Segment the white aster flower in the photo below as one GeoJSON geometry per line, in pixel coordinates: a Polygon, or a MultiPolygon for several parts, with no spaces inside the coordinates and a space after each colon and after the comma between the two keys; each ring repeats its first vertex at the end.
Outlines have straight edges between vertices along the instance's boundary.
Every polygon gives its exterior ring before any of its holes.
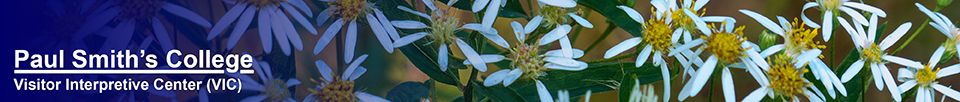
{"type": "Polygon", "coordinates": [[[750,73],[761,86],[759,89],[757,89],[744,98],[743,102],[757,102],[761,100],[766,96],[772,97],[782,97],[786,100],[773,100],[776,101],[799,101],[800,97],[797,96],[805,97],[812,102],[825,102],[826,98],[822,92],[812,83],[807,79],[805,79],[803,74],[811,71],[805,68],[806,64],[802,60],[794,58],[801,58],[806,56],[794,57],[784,53],[778,54],[768,62],[773,65],[766,69],[760,69],[755,66],[748,65],[747,69],[750,73]]]}
{"type": "MultiPolygon", "coordinates": [[[[918,88],[915,102],[933,102],[935,94],[934,91],[935,90],[955,100],[960,100],[960,92],[940,84],[937,79],[960,73],[960,64],[952,65],[942,69],[938,68],[934,69],[940,61],[945,49],[944,47],[939,47],[934,53],[926,65],[921,65],[920,62],[897,57],[903,60],[892,60],[890,61],[907,67],[908,68],[899,68],[898,81],[905,82],[896,88],[900,90],[909,90],[915,87],[918,88]]],[[[945,99],[941,99],[942,102],[945,99]]]]}
{"type": "MultiPolygon", "coordinates": [[[[481,20],[481,24],[483,29],[490,29],[492,26],[497,17],[501,7],[505,6],[507,2],[507,0],[474,0],[474,2],[471,9],[474,13],[477,13],[483,10],[487,10],[482,14],[484,14],[481,20]]],[[[446,4],[449,6],[456,2],[458,0],[451,0],[446,4]]],[[[432,4],[433,3],[426,3],[428,1],[432,1],[430,0],[423,0],[427,6],[432,4]]],[[[430,9],[436,9],[434,6],[430,7],[434,7],[430,9]]],[[[560,0],[563,1],[567,1],[565,0],[560,0]]]]}
{"type": "MultiPolygon", "coordinates": [[[[496,85],[502,82],[507,87],[522,76],[526,79],[537,80],[537,78],[545,75],[546,70],[580,71],[588,67],[588,64],[584,62],[575,60],[583,56],[584,52],[582,50],[570,48],[569,51],[565,49],[547,51],[547,52],[541,54],[540,51],[541,46],[524,43],[524,39],[528,33],[524,32],[524,27],[519,22],[513,21],[511,24],[518,41],[517,45],[510,49],[510,58],[506,58],[505,56],[493,54],[491,55],[482,55],[483,59],[486,63],[498,62],[505,59],[512,60],[511,66],[514,69],[503,69],[493,73],[484,80],[484,85],[489,87],[490,86],[496,85]]],[[[567,38],[565,33],[555,33],[559,30],[554,29],[554,30],[540,38],[538,41],[542,41],[560,36],[563,38],[567,38]]],[[[465,60],[464,65],[474,65],[470,62],[465,60]]],[[[531,29],[536,29],[535,27],[531,29]]]]}
{"type": "Polygon", "coordinates": [[[846,91],[844,86],[828,66],[818,57],[822,51],[818,48],[825,48],[813,39],[819,33],[814,29],[810,29],[804,28],[802,24],[796,18],[792,24],[783,17],[778,16],[779,24],[774,22],[760,14],[749,10],[742,9],[741,12],[755,19],[770,31],[774,32],[785,39],[784,44],[780,44],[774,45],[761,52],[760,56],[765,58],[778,52],[783,51],[786,57],[790,57],[795,58],[797,67],[802,67],[803,64],[809,64],[810,70],[814,75],[816,79],[822,81],[828,91],[831,98],[836,96],[834,88],[841,92],[842,95],[846,96],[846,91]]]}
{"type": "Polygon", "coordinates": [[[713,33],[704,33],[707,35],[702,38],[699,38],[677,48],[680,49],[688,49],[702,44],[701,48],[711,53],[708,58],[696,72],[680,93],[678,97],[681,101],[698,94],[715,70],[719,67],[722,75],[721,79],[723,87],[724,96],[727,101],[735,101],[735,96],[733,82],[727,64],[736,64],[738,59],[748,66],[760,65],[762,67],[766,67],[767,64],[759,54],[757,45],[750,42],[748,42],[742,35],[743,26],[735,29],[724,29],[733,27],[723,27],[723,25],[729,25],[725,23],[715,29],[713,33]]]}
{"type": "Polygon", "coordinates": [[[273,39],[275,37],[284,55],[291,55],[291,46],[297,50],[303,50],[303,45],[300,36],[290,19],[294,19],[312,34],[317,34],[317,31],[303,15],[312,16],[312,12],[303,1],[297,0],[223,0],[223,2],[230,4],[234,4],[217,22],[208,35],[207,40],[211,40],[224,31],[231,23],[236,22],[235,26],[227,41],[227,50],[231,49],[236,46],[240,39],[256,16],[257,20],[259,35],[264,52],[269,53],[272,51],[273,39]],[[292,16],[287,16],[288,13],[292,16]]]}
{"type": "Polygon", "coordinates": [[[894,60],[904,60],[904,59],[886,54],[884,51],[892,46],[909,30],[913,23],[907,22],[902,24],[894,31],[885,38],[881,41],[883,42],[875,43],[877,32],[877,24],[878,14],[872,14],[869,23],[869,28],[865,31],[862,26],[859,26],[861,22],[857,21],[853,21],[854,25],[850,25],[845,19],[838,17],[837,18],[841,25],[850,35],[860,55],[860,59],[853,63],[851,65],[841,76],[840,81],[845,83],[858,74],[863,67],[870,66],[874,81],[878,90],[882,91],[885,84],[887,85],[891,94],[893,94],[893,98],[898,101],[901,99],[900,94],[902,90],[898,90],[891,74],[888,68],[884,64],[888,61],[894,62],[894,60]],[[851,26],[857,27],[855,29],[851,26]]]}
{"type": "MultiPolygon", "coordinates": [[[[539,81],[536,81],[536,84],[539,97],[541,102],[571,102],[569,94],[569,91],[565,90],[560,90],[556,93],[558,94],[556,101],[551,97],[553,97],[543,83],[539,81]]],[[[585,101],[585,102],[589,102],[591,95],[592,90],[587,90],[584,97],[585,101]]]]}
{"type": "Polygon", "coordinates": [[[948,37],[948,40],[942,44],[940,45],[947,48],[949,53],[950,50],[954,50],[954,52],[958,51],[953,49],[960,49],[960,39],[957,38],[960,37],[960,28],[953,24],[951,20],[946,16],[941,13],[937,12],[933,12],[928,9],[924,6],[919,3],[915,3],[915,5],[933,21],[929,23],[931,26],[937,29],[943,34],[948,37]]]}
{"type": "MultiPolygon", "coordinates": [[[[393,25],[400,29],[426,29],[428,31],[411,34],[396,40],[392,45],[396,48],[404,46],[422,38],[427,37],[431,40],[430,45],[435,43],[440,46],[438,49],[438,62],[442,71],[446,71],[448,63],[448,44],[457,44],[459,48],[466,57],[466,61],[473,63],[485,63],[483,57],[476,52],[473,48],[460,38],[454,35],[458,30],[473,30],[479,32],[488,39],[492,41],[497,45],[506,48],[510,48],[509,44],[498,33],[495,28],[484,29],[481,24],[473,23],[466,24],[461,26],[459,19],[454,16],[456,15],[451,13],[446,9],[433,9],[431,15],[415,11],[409,8],[402,6],[397,6],[398,9],[426,18],[430,18],[430,21],[424,22],[409,20],[400,20],[390,21],[393,25]],[[430,27],[424,23],[431,23],[430,27]]],[[[481,72],[485,72],[487,68],[485,64],[476,64],[472,66],[481,72]]],[[[429,6],[434,6],[428,8],[437,8],[436,5],[426,5],[429,6]]],[[[433,1],[424,1],[428,3],[433,1]]]]}
{"type": "Polygon", "coordinates": [[[631,91],[629,98],[627,102],[657,102],[659,97],[656,95],[655,91],[651,85],[641,85],[640,84],[638,79],[635,79],[635,83],[632,90],[631,91]]]}
{"type": "MultiPolygon", "coordinates": [[[[267,62],[259,62],[252,64],[255,71],[259,76],[260,81],[257,81],[251,77],[246,75],[238,74],[226,74],[232,77],[240,79],[243,85],[242,90],[262,92],[258,95],[250,96],[241,100],[241,102],[263,101],[280,102],[297,102],[293,97],[293,93],[290,92],[289,87],[292,87],[301,83],[298,79],[292,78],[287,80],[279,79],[275,79],[272,74],[270,66],[267,62]]],[[[205,91],[200,91],[200,101],[209,101],[206,95],[205,91]]]]}
{"type": "Polygon", "coordinates": [[[161,44],[170,44],[168,45],[163,45],[162,48],[167,49],[173,49],[173,45],[169,41],[169,33],[167,33],[166,28],[159,18],[160,14],[160,11],[165,11],[179,17],[185,18],[185,19],[207,28],[211,27],[211,23],[198,14],[182,6],[158,0],[117,0],[105,2],[93,12],[83,25],[75,32],[76,40],[82,39],[82,37],[102,29],[106,24],[112,21],[119,21],[118,25],[113,30],[105,41],[99,52],[106,52],[113,49],[120,49],[126,47],[136,29],[138,25],[144,25],[138,23],[144,23],[153,27],[153,32],[157,37],[158,41],[162,41],[161,44]]]}
{"type": "MultiPolygon", "coordinates": [[[[836,13],[843,12],[849,15],[854,20],[858,22],[867,22],[867,19],[863,17],[863,14],[851,8],[859,9],[874,14],[876,14],[880,17],[886,17],[886,13],[882,10],[878,8],[862,3],[855,2],[851,2],[847,0],[816,0],[816,2],[811,2],[804,4],[801,13],[801,18],[805,23],[808,26],[815,28],[822,28],[823,35],[824,41],[828,41],[832,35],[833,31],[833,23],[828,23],[833,21],[836,13]],[[822,27],[815,22],[811,20],[802,12],[809,8],[813,7],[819,7],[822,12],[827,12],[822,15],[823,25],[822,27]]],[[[867,26],[865,23],[863,26],[867,26]]]]}
{"type": "Polygon", "coordinates": [[[323,50],[333,39],[340,31],[343,27],[347,25],[346,34],[344,59],[348,62],[352,60],[358,39],[357,38],[358,33],[357,22],[365,20],[370,28],[372,30],[382,46],[387,52],[392,53],[394,50],[393,40],[401,39],[396,29],[379,8],[375,7],[374,4],[365,0],[319,0],[325,2],[326,2],[331,6],[321,12],[317,19],[318,24],[322,24],[331,16],[338,17],[324,32],[322,36],[318,41],[313,52],[317,54],[323,50]],[[361,19],[361,17],[365,17],[365,19],[361,19]]]}
{"type": "Polygon", "coordinates": [[[320,101],[343,102],[352,102],[358,99],[362,102],[386,102],[387,100],[375,95],[374,95],[354,89],[354,84],[355,80],[364,74],[368,70],[360,65],[369,55],[363,54],[354,61],[348,63],[347,69],[341,74],[336,74],[333,72],[331,67],[321,60],[317,60],[315,63],[322,77],[319,82],[311,79],[317,86],[313,89],[309,89],[310,93],[304,100],[304,102],[316,102],[320,101]]]}
{"type": "MultiPolygon", "coordinates": [[[[691,0],[684,0],[682,5],[678,5],[677,0],[652,0],[650,3],[655,7],[654,15],[650,15],[656,18],[663,18],[669,21],[673,21],[683,32],[685,36],[689,36],[689,34],[698,32],[706,34],[712,33],[707,26],[706,22],[721,22],[725,21],[730,23],[728,24],[733,24],[736,22],[734,18],[719,16],[703,16],[706,10],[702,8],[710,0],[699,0],[695,1],[691,0]]],[[[628,13],[634,20],[642,20],[642,17],[636,17],[632,14],[628,13]]],[[[688,43],[691,39],[685,37],[684,41],[688,43]]],[[[734,25],[726,25],[731,28],[726,29],[733,29],[734,25]]],[[[624,9],[628,8],[625,6],[619,6],[619,8],[624,9]]]]}

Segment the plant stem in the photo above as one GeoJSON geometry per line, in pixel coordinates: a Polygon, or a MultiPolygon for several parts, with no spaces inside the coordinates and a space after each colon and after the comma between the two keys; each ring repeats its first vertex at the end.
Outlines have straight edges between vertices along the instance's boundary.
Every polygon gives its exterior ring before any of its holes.
{"type": "MultiPolygon", "coordinates": [[[[911,42],[918,34],[919,33],[926,27],[931,20],[929,17],[924,21],[924,22],[902,45],[896,50],[892,53],[891,54],[891,55],[895,55],[900,52],[903,48],[911,42]]],[[[937,12],[943,8],[939,6],[937,6],[935,10],[932,12],[937,12]]]]}
{"type": "Polygon", "coordinates": [[[478,70],[474,69],[471,69],[471,74],[467,81],[467,85],[464,89],[463,93],[464,101],[467,102],[472,102],[473,100],[472,92],[473,90],[473,84],[471,84],[476,77],[478,73],[478,70]]]}
{"type": "Polygon", "coordinates": [[[589,52],[599,44],[599,42],[603,41],[607,36],[609,36],[616,27],[617,26],[612,23],[609,23],[607,29],[595,40],[591,43],[591,45],[584,50],[584,53],[588,53],[589,52]]]}

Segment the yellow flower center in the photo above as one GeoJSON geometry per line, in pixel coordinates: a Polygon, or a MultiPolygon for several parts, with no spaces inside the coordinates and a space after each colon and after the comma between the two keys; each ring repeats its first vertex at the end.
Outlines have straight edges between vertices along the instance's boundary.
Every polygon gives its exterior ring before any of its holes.
{"type": "Polygon", "coordinates": [[[826,11],[834,11],[839,10],[839,9],[843,4],[844,3],[849,0],[817,0],[818,3],[821,8],[821,10],[826,11]]]}
{"type": "Polygon", "coordinates": [[[568,15],[568,11],[567,9],[553,6],[543,6],[538,12],[539,15],[543,17],[542,22],[544,24],[539,26],[544,26],[548,27],[558,25],[564,22],[566,22],[568,15]]]}
{"type": "MultiPolygon", "coordinates": [[[[354,82],[352,81],[338,80],[341,78],[334,78],[334,80],[329,81],[325,84],[326,85],[318,90],[311,89],[307,90],[310,91],[315,95],[317,100],[320,100],[332,102],[353,102],[355,95],[353,94],[353,90],[354,82]]],[[[314,80],[310,79],[312,81],[318,85],[320,84],[314,80]]]]}
{"type": "Polygon", "coordinates": [[[356,20],[366,8],[367,4],[366,0],[336,0],[327,4],[334,8],[335,9],[330,9],[332,13],[329,15],[340,15],[338,16],[342,18],[347,22],[356,20]]]}
{"type": "Polygon", "coordinates": [[[157,0],[116,0],[114,4],[116,7],[120,8],[121,12],[117,17],[118,19],[125,20],[144,20],[148,18],[153,17],[161,8],[161,6],[165,4],[164,2],[157,0]]]}
{"type": "Polygon", "coordinates": [[[865,61],[863,62],[870,63],[879,63],[881,60],[882,62],[881,57],[886,54],[886,53],[881,50],[880,49],[876,44],[871,44],[871,46],[867,48],[864,48],[861,52],[861,59],[865,61]]]}
{"type": "Polygon", "coordinates": [[[264,85],[266,89],[261,93],[267,95],[267,99],[265,100],[276,102],[280,101],[284,101],[289,98],[290,98],[291,94],[290,94],[287,86],[285,81],[283,80],[278,79],[274,79],[264,83],[264,85]]]}
{"type": "Polygon", "coordinates": [[[534,79],[542,75],[542,71],[546,70],[546,68],[542,66],[545,62],[539,54],[540,50],[538,46],[533,46],[525,44],[520,44],[520,46],[517,46],[511,49],[512,55],[513,60],[512,67],[516,68],[524,72],[526,78],[534,79]]]}
{"type": "Polygon", "coordinates": [[[682,28],[688,31],[700,31],[695,29],[697,29],[696,23],[694,23],[690,16],[699,16],[704,14],[706,10],[707,9],[703,9],[703,11],[695,10],[692,8],[680,8],[682,9],[677,9],[672,11],[672,12],[669,16],[672,18],[673,22],[677,24],[682,28]],[[693,13],[696,14],[700,14],[698,15],[688,15],[683,11],[685,10],[689,10],[693,13]]]}
{"type": "Polygon", "coordinates": [[[449,13],[445,10],[434,10],[431,23],[431,34],[426,35],[433,40],[433,43],[448,44],[453,42],[457,39],[454,35],[460,26],[459,19],[454,16],[454,14],[449,13]]]}
{"type": "Polygon", "coordinates": [[[937,70],[932,69],[934,68],[930,68],[934,66],[928,66],[931,64],[929,64],[925,65],[925,68],[917,70],[915,78],[917,82],[917,85],[921,86],[926,87],[936,82],[937,76],[936,78],[936,74],[939,70],[939,68],[937,68],[937,70]]]}
{"type": "Polygon", "coordinates": [[[768,60],[772,65],[771,69],[767,72],[767,76],[770,81],[770,88],[774,89],[777,95],[781,95],[789,98],[790,96],[797,95],[803,95],[804,86],[812,84],[805,82],[804,83],[803,74],[809,72],[809,70],[801,68],[796,68],[792,65],[794,65],[793,58],[783,54],[778,54],[772,61],[768,60]]]}
{"type": "Polygon", "coordinates": [[[708,36],[703,36],[706,40],[705,44],[706,44],[705,50],[712,52],[716,56],[722,61],[728,62],[732,62],[739,57],[743,56],[742,52],[747,50],[743,48],[742,49],[741,44],[747,39],[741,37],[743,28],[742,26],[735,29],[733,33],[729,33],[725,31],[714,30],[712,35],[708,36]]]}
{"type": "Polygon", "coordinates": [[[811,29],[807,29],[803,27],[804,23],[799,23],[795,21],[800,21],[795,18],[791,28],[790,28],[788,32],[785,32],[789,37],[787,44],[787,51],[794,52],[801,52],[806,50],[824,48],[826,47],[823,45],[819,45],[819,42],[814,40],[814,39],[818,34],[818,28],[811,29]]]}
{"type": "Polygon", "coordinates": [[[650,19],[645,25],[646,29],[644,29],[644,35],[642,38],[649,44],[654,46],[654,49],[663,53],[669,53],[668,47],[669,49],[672,45],[671,39],[672,35],[673,29],[670,28],[670,25],[666,24],[664,20],[650,19]]]}

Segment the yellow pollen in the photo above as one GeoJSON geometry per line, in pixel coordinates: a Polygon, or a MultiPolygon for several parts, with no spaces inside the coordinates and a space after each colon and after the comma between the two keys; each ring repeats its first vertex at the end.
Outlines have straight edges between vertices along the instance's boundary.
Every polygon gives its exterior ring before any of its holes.
{"type": "Polygon", "coordinates": [[[274,101],[272,102],[284,101],[289,98],[291,98],[291,93],[290,95],[287,85],[286,87],[286,82],[283,80],[278,79],[274,79],[264,83],[264,85],[266,89],[261,93],[267,95],[267,101],[274,101]]]}
{"type": "Polygon", "coordinates": [[[934,66],[930,66],[930,64],[926,64],[928,65],[925,65],[925,68],[917,70],[915,78],[916,78],[917,84],[917,85],[921,86],[926,87],[936,82],[937,76],[936,78],[936,74],[939,70],[939,68],[938,67],[935,71],[933,68],[930,68],[934,66]]]}
{"type": "MultiPolygon", "coordinates": [[[[332,80],[327,82],[323,87],[318,90],[311,89],[307,90],[316,95],[316,100],[320,100],[332,102],[352,102],[355,97],[353,93],[354,82],[352,81],[338,80],[341,78],[337,77],[332,80]]],[[[317,81],[311,79],[311,81],[312,81],[318,85],[320,85],[320,83],[316,82],[317,81]]]]}
{"type": "Polygon", "coordinates": [[[454,16],[456,14],[451,14],[444,10],[435,10],[431,19],[431,32],[427,36],[433,40],[433,43],[445,44],[449,44],[454,42],[458,38],[454,35],[460,26],[459,19],[454,16]]]}
{"type": "Polygon", "coordinates": [[[768,72],[767,70],[767,76],[770,82],[770,88],[774,89],[777,95],[781,95],[789,98],[790,96],[797,95],[803,95],[804,86],[812,84],[805,82],[804,83],[803,74],[809,72],[809,70],[801,68],[799,69],[794,67],[793,58],[783,54],[779,54],[772,60],[768,60],[772,66],[768,72]]]}
{"type": "Polygon", "coordinates": [[[732,32],[734,33],[729,33],[726,31],[714,30],[712,35],[708,36],[701,36],[706,39],[706,46],[704,49],[713,53],[722,61],[728,62],[732,62],[739,57],[743,56],[742,52],[746,50],[740,46],[746,39],[741,37],[743,33],[742,34],[743,27],[741,26],[732,32]]]}
{"type": "Polygon", "coordinates": [[[511,49],[513,62],[511,65],[513,67],[523,71],[525,77],[527,78],[534,79],[541,76],[541,73],[547,69],[543,66],[545,62],[539,54],[540,50],[538,46],[533,46],[525,44],[521,44],[511,49]]]}
{"type": "Polygon", "coordinates": [[[539,10],[536,13],[543,17],[542,22],[543,22],[541,26],[545,27],[549,27],[561,24],[567,21],[568,15],[568,9],[552,6],[544,6],[539,10]]]}
{"type": "Polygon", "coordinates": [[[649,44],[654,46],[654,49],[663,53],[669,53],[668,47],[669,49],[672,45],[671,39],[672,35],[673,29],[670,28],[670,25],[666,24],[664,20],[662,19],[659,20],[655,19],[651,19],[643,25],[645,25],[645,26],[643,40],[649,44]]]}
{"type": "Polygon", "coordinates": [[[870,44],[872,45],[868,48],[864,48],[861,52],[861,59],[865,61],[863,62],[870,63],[877,63],[881,61],[881,57],[886,54],[886,53],[881,50],[880,49],[876,44],[870,44]]]}
{"type": "Polygon", "coordinates": [[[798,52],[813,49],[818,49],[825,48],[825,46],[823,45],[819,45],[820,42],[814,40],[814,39],[818,34],[818,32],[817,32],[819,28],[807,29],[802,26],[806,24],[797,22],[799,20],[795,18],[791,28],[788,32],[785,32],[789,37],[788,41],[787,46],[789,50],[788,51],[798,52]]]}
{"type": "Polygon", "coordinates": [[[161,9],[161,6],[165,4],[164,2],[157,0],[115,0],[117,1],[113,4],[119,8],[120,8],[121,12],[117,17],[118,19],[123,20],[145,20],[148,18],[155,16],[157,12],[161,9]]]}
{"type": "Polygon", "coordinates": [[[334,8],[335,9],[330,9],[331,14],[329,15],[338,15],[342,18],[347,22],[356,20],[366,8],[367,4],[366,0],[336,0],[327,4],[334,8]]]}
{"type": "Polygon", "coordinates": [[[677,24],[682,28],[689,31],[698,31],[700,30],[695,30],[697,26],[689,16],[699,16],[704,14],[705,13],[705,9],[702,11],[697,10],[690,8],[681,8],[674,10],[672,8],[672,13],[669,15],[672,19],[673,22],[677,24]],[[688,15],[682,10],[690,10],[692,13],[696,14],[700,14],[698,15],[688,15]]]}

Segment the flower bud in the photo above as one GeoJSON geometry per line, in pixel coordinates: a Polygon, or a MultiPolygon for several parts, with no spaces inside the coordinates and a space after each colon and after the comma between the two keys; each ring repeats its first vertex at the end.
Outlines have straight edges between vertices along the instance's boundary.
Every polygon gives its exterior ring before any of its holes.
{"type": "Polygon", "coordinates": [[[760,40],[760,45],[761,49],[765,49],[776,44],[779,36],[774,34],[767,30],[764,30],[760,35],[760,37],[759,42],[760,40]]]}
{"type": "Polygon", "coordinates": [[[936,0],[939,7],[945,7],[952,3],[953,0],[936,0]]]}

